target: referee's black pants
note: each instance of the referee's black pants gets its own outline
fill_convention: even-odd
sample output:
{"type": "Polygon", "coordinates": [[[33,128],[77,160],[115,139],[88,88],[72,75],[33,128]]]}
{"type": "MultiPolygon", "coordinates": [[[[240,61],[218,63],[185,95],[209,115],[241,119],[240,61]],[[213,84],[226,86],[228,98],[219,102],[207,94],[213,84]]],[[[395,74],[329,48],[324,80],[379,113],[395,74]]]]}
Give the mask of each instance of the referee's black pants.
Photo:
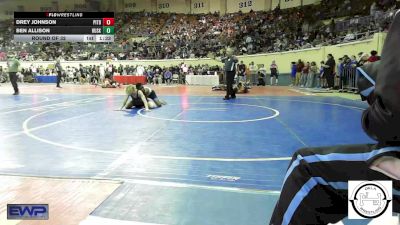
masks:
{"type": "Polygon", "coordinates": [[[328,88],[334,88],[335,78],[333,73],[329,73],[331,74],[327,74],[326,77],[327,82],[328,86],[328,88]]]}
{"type": "Polygon", "coordinates": [[[59,71],[57,73],[57,86],[55,87],[60,87],[60,84],[62,73],[63,72],[59,71]]]}
{"type": "Polygon", "coordinates": [[[228,98],[231,96],[233,98],[237,97],[236,96],[235,93],[233,89],[233,85],[234,81],[235,73],[234,71],[227,71],[225,72],[226,76],[226,86],[227,84],[226,92],[227,90],[226,95],[225,97],[228,98]]]}
{"type": "Polygon", "coordinates": [[[400,188],[400,181],[394,180],[379,172],[369,169],[370,164],[384,152],[387,154],[400,154],[400,147],[396,150],[385,148],[379,148],[374,145],[352,145],[350,146],[340,146],[321,148],[308,148],[297,151],[294,155],[286,174],[281,194],[271,218],[270,225],[308,225],[336,223],[346,217],[348,213],[348,205],[347,182],[350,180],[393,180],[393,211],[399,213],[400,211],[400,196],[398,195],[400,188]]]}
{"type": "Polygon", "coordinates": [[[9,78],[14,90],[14,93],[19,93],[18,85],[17,82],[18,78],[16,72],[9,72],[9,78]]]}

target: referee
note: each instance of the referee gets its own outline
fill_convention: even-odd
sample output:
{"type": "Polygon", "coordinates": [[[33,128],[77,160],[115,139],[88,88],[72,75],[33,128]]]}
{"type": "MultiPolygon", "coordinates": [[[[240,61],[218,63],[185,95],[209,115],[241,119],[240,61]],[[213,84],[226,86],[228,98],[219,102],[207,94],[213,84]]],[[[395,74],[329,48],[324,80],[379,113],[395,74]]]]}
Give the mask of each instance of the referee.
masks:
{"type": "Polygon", "coordinates": [[[238,59],[234,56],[233,55],[233,49],[229,47],[226,51],[226,57],[222,58],[221,61],[224,65],[224,69],[226,80],[226,86],[227,84],[226,91],[227,91],[224,100],[235,99],[236,97],[235,92],[233,88],[233,85],[236,72],[236,64],[238,63],[238,59]]]}
{"type": "Polygon", "coordinates": [[[14,94],[12,95],[19,95],[19,90],[17,82],[18,78],[17,76],[17,72],[19,72],[20,65],[21,65],[19,61],[16,56],[10,56],[8,62],[7,61],[8,68],[9,78],[14,90],[14,94]]]}
{"type": "Polygon", "coordinates": [[[284,178],[282,191],[269,225],[325,224],[338,222],[347,216],[349,200],[348,191],[348,181],[357,180],[371,181],[376,180],[387,180],[393,182],[393,212],[400,213],[400,87],[400,67],[396,64],[400,48],[400,14],[398,13],[395,17],[386,39],[382,53],[382,61],[368,64],[358,69],[361,74],[358,79],[358,87],[363,98],[369,102],[369,108],[365,110],[362,116],[362,123],[364,131],[378,143],[371,144],[314,148],[308,148],[297,151],[294,155],[284,178]]]}
{"type": "Polygon", "coordinates": [[[60,83],[62,75],[63,69],[60,62],[60,59],[57,59],[55,66],[55,67],[57,74],[57,83],[56,87],[59,88],[61,88],[60,83]]]}

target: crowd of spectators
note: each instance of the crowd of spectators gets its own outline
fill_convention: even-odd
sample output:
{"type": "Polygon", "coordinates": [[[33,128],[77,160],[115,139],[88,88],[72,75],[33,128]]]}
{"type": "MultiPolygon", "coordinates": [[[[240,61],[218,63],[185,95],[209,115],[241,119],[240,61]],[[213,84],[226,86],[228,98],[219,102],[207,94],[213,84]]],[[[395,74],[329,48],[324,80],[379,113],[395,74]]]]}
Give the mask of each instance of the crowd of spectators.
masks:
{"type": "Polygon", "coordinates": [[[332,55],[328,55],[327,61],[321,61],[318,66],[318,62],[305,62],[300,59],[296,62],[292,62],[291,66],[292,70],[291,76],[292,78],[292,82],[291,86],[295,86],[303,88],[323,88],[344,90],[344,89],[356,91],[356,85],[355,80],[357,72],[356,68],[369,63],[375,62],[380,60],[380,57],[377,51],[374,50],[369,53],[364,52],[360,52],[357,56],[355,55],[350,56],[346,55],[337,59],[337,62],[332,55]],[[329,82],[330,79],[333,82],[329,82]]]}
{"type": "Polygon", "coordinates": [[[397,6],[398,2],[391,0],[364,0],[356,1],[322,0],[319,5],[310,5],[296,8],[282,9],[278,6],[273,11],[252,11],[248,13],[234,13],[222,15],[216,12],[207,14],[193,15],[162,13],[116,13],[116,42],[108,44],[100,43],[17,43],[12,40],[12,20],[0,23],[0,31],[3,35],[0,39],[0,60],[6,60],[7,53],[18,54],[22,60],[35,61],[50,61],[61,56],[66,60],[102,60],[167,59],[200,58],[224,55],[226,46],[234,47],[237,55],[287,51],[335,44],[369,38],[376,32],[385,31],[388,27],[393,15],[393,11],[397,6]]]}
{"type": "Polygon", "coordinates": [[[322,0],[320,6],[319,10],[315,11],[315,17],[320,20],[329,18],[338,17],[354,17],[358,15],[367,15],[371,13],[371,11],[381,11],[379,12],[389,11],[396,8],[396,0],[359,0],[355,1],[349,0],[322,0]]]}
{"type": "Polygon", "coordinates": [[[396,8],[395,2],[365,0],[356,3],[348,1],[343,4],[335,3],[347,9],[335,8],[341,10],[343,16],[349,16],[343,21],[336,21],[330,17],[329,10],[335,6],[332,2],[324,1],[320,4],[282,10],[278,7],[274,10],[269,12],[261,11],[252,11],[248,13],[234,13],[221,16],[217,13],[202,15],[173,15],[157,35],[145,42],[140,43],[134,42],[126,44],[131,51],[132,58],[145,59],[195,58],[209,57],[210,55],[223,56],[226,46],[235,46],[237,55],[286,51],[341,43],[370,38],[376,32],[386,30],[393,15],[389,13],[383,13],[396,8]],[[323,23],[323,19],[328,19],[328,23],[323,23]]]}
{"type": "Polygon", "coordinates": [[[169,14],[163,13],[141,12],[137,13],[132,13],[134,14],[126,13],[117,13],[117,19],[116,24],[120,27],[116,27],[117,32],[116,36],[117,36],[119,40],[125,40],[132,36],[139,37],[151,37],[158,33],[170,17],[169,14]]]}
{"type": "MultiPolygon", "coordinates": [[[[87,83],[97,84],[103,82],[105,78],[111,79],[116,75],[125,75],[146,76],[149,83],[156,84],[165,83],[166,80],[172,80],[172,76],[176,75],[178,79],[176,83],[184,83],[184,79],[185,75],[213,75],[216,73],[221,74],[222,69],[216,65],[211,66],[207,64],[189,65],[182,63],[179,65],[164,66],[152,65],[147,66],[139,65],[125,65],[114,63],[106,63],[108,64],[86,65],[81,64],[77,67],[73,66],[65,66],[63,74],[64,75],[63,80],[67,82],[84,84],[87,83]]],[[[46,67],[42,65],[39,66],[32,64],[28,67],[21,68],[21,72],[18,73],[19,80],[22,82],[34,82],[36,76],[56,76],[56,70],[52,64],[46,67]]],[[[7,69],[0,66],[0,77],[4,77],[4,79],[0,79],[5,82],[7,77],[7,69]]]]}
{"type": "MultiPolygon", "coordinates": [[[[173,80],[177,83],[185,84],[185,75],[208,75],[223,74],[221,66],[211,66],[207,64],[200,65],[188,65],[184,63],[177,65],[164,66],[152,65],[145,66],[141,65],[124,65],[113,62],[105,64],[85,65],[80,64],[78,67],[68,66],[65,67],[63,81],[67,82],[83,84],[87,83],[96,84],[101,84],[106,80],[112,80],[114,75],[134,75],[145,76],[149,84],[170,84],[173,80]]],[[[361,52],[357,55],[348,56],[348,55],[335,59],[333,55],[329,54],[326,61],[317,62],[300,60],[291,63],[291,75],[292,81],[291,86],[302,88],[308,88],[347,89],[356,91],[355,76],[357,67],[380,60],[378,52],[373,50],[369,53],[361,52]]],[[[269,66],[269,63],[255,65],[254,61],[247,65],[241,61],[237,66],[237,76],[238,80],[251,85],[277,85],[278,79],[277,75],[274,83],[273,78],[267,79],[272,73],[274,67],[279,74],[278,65],[273,61],[269,66]]],[[[36,75],[45,76],[56,76],[55,68],[51,64],[47,67],[39,66],[32,64],[28,68],[23,68],[18,74],[20,81],[30,82],[34,82],[36,75]]],[[[7,69],[0,66],[0,81],[5,83],[7,76],[7,69]]]]}

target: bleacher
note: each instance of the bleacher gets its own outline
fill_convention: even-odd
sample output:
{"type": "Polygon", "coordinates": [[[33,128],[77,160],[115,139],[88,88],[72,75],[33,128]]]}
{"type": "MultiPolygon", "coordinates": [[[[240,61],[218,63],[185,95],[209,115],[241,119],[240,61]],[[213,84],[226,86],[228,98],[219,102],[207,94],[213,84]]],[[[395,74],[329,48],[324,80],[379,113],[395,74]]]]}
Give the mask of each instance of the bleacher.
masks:
{"type": "MultiPolygon", "coordinates": [[[[343,43],[371,38],[375,32],[386,31],[394,14],[395,4],[383,6],[372,15],[368,5],[372,4],[370,0],[364,0],[361,8],[353,2],[342,4],[329,1],[322,1],[320,5],[310,5],[302,7],[285,9],[277,8],[271,11],[261,11],[244,13],[240,12],[222,15],[214,13],[194,15],[170,13],[126,12],[116,14],[116,42],[111,44],[93,43],[81,43],[70,45],[23,43],[15,43],[12,39],[11,29],[13,20],[3,21],[1,26],[3,30],[3,40],[1,40],[0,52],[6,53],[19,53],[23,60],[52,60],[57,57],[61,56],[67,60],[104,59],[172,59],[195,58],[206,58],[211,55],[222,56],[227,45],[236,48],[235,55],[242,55],[288,51],[343,43]],[[329,18],[332,9],[339,10],[338,18],[329,18]],[[316,15],[321,19],[329,19],[329,23],[322,23],[316,20],[316,15]],[[136,38],[142,38],[139,42],[136,38]]],[[[5,60],[3,56],[0,60],[5,60]]]]}

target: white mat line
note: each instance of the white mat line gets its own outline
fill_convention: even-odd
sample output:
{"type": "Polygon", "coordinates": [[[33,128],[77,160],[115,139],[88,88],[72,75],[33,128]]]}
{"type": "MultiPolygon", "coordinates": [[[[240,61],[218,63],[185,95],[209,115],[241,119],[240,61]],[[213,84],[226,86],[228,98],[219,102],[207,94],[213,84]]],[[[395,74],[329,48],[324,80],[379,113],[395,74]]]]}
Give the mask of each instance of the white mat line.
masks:
{"type": "Polygon", "coordinates": [[[159,159],[179,160],[183,160],[204,161],[210,161],[231,162],[255,162],[274,161],[288,161],[292,159],[292,157],[286,157],[266,158],[220,158],[200,157],[180,157],[172,156],[152,155],[141,155],[140,157],[146,158],[159,159]]]}
{"type": "MultiPolygon", "coordinates": [[[[72,120],[88,116],[94,113],[95,112],[89,112],[91,113],[86,113],[81,115],[72,117],[62,120],[57,121],[39,126],[32,128],[28,128],[29,133],[30,132],[39,130],[45,128],[49,127],[62,123],[72,120]]],[[[7,138],[15,137],[20,135],[25,134],[26,131],[20,131],[18,132],[0,137],[0,140],[9,139],[7,138]]],[[[57,110],[65,109],[66,107],[58,109],[57,110]]]]}
{"type": "Polygon", "coordinates": [[[1,110],[8,109],[16,108],[24,106],[34,105],[43,103],[45,102],[54,101],[56,100],[50,100],[50,98],[43,96],[38,96],[40,97],[45,99],[46,100],[39,101],[35,103],[29,102],[30,103],[25,103],[17,104],[15,105],[2,108],[1,109],[1,110]]]}
{"type": "Polygon", "coordinates": [[[90,215],[84,220],[79,223],[79,225],[168,225],[166,224],[162,224],[148,223],[132,221],[119,220],[115,219],[103,218],[105,217],[92,216],[90,215]]]}
{"type": "MultiPolygon", "coordinates": [[[[137,154],[142,144],[146,143],[148,141],[152,138],[158,133],[166,127],[165,123],[164,125],[157,129],[153,132],[144,140],[136,144],[128,151],[124,153],[114,161],[105,169],[100,173],[99,173],[92,178],[101,178],[108,175],[117,168],[125,163],[130,159],[135,158],[133,159],[142,158],[141,155],[137,154]]],[[[174,118],[178,118],[180,116],[185,112],[183,110],[176,115],[175,114],[174,118]]]]}
{"type": "Polygon", "coordinates": [[[8,111],[4,112],[0,112],[0,115],[4,115],[13,113],[17,112],[33,110],[38,109],[45,109],[49,107],[58,106],[62,107],[72,103],[85,103],[85,102],[101,100],[105,99],[107,99],[103,97],[101,97],[96,98],[90,98],[68,101],[57,103],[45,105],[34,107],[27,108],[16,110],[8,111]]]}
{"type": "Polygon", "coordinates": [[[279,195],[280,191],[267,190],[253,189],[240,188],[226,187],[220,186],[200,185],[178,182],[159,181],[140,179],[128,179],[124,178],[122,179],[111,179],[111,180],[128,183],[134,184],[138,184],[156,186],[166,187],[185,188],[192,188],[203,189],[212,190],[223,191],[232,192],[245,193],[252,194],[273,195],[279,195]]]}
{"type": "MultiPolygon", "coordinates": [[[[83,151],[101,153],[109,154],[118,155],[122,154],[124,152],[111,151],[107,151],[82,147],[77,147],[59,143],[55,142],[45,139],[39,137],[33,134],[28,126],[29,122],[35,118],[42,115],[50,112],[60,110],[65,108],[54,108],[56,109],[54,109],[42,112],[38,114],[36,114],[30,117],[23,122],[22,126],[24,133],[25,134],[29,137],[41,142],[60,147],[65,148],[70,148],[83,151]]],[[[87,104],[92,104],[96,102],[94,100],[90,102],[83,102],[87,104]]],[[[68,106],[64,107],[67,108],[72,106],[68,106]]]]}

